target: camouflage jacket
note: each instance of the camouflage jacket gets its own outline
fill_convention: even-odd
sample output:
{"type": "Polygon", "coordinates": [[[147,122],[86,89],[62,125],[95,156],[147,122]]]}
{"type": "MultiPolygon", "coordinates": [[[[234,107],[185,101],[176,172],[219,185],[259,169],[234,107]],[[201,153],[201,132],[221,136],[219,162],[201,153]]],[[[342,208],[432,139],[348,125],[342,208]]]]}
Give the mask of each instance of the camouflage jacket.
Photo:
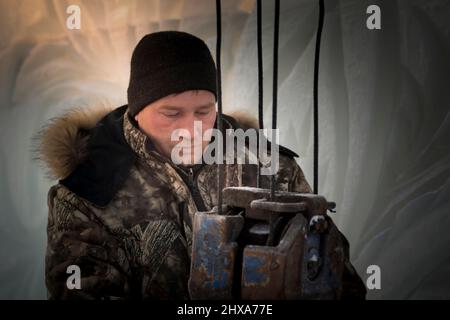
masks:
{"type": "MultiPolygon", "coordinates": [[[[192,217],[196,211],[210,210],[217,203],[217,165],[199,165],[190,170],[177,166],[154,150],[149,138],[139,130],[128,114],[125,106],[111,111],[75,111],[55,120],[43,131],[40,155],[50,169],[49,174],[61,180],[48,192],[48,243],[46,257],[46,282],[49,299],[190,299],[187,287],[189,274],[192,234],[192,217]],[[79,266],[81,273],[81,289],[68,289],[66,282],[69,276],[66,269],[71,265],[79,266]]],[[[312,192],[302,171],[294,159],[296,154],[282,147],[280,157],[280,168],[275,178],[277,190],[312,192]]],[[[225,165],[224,186],[256,186],[256,165],[225,165]]],[[[248,128],[249,122],[228,116],[224,120],[224,128],[248,128]]],[[[269,187],[269,178],[262,176],[261,187],[269,187]]],[[[348,263],[348,272],[359,280],[352,266],[348,263]]]]}

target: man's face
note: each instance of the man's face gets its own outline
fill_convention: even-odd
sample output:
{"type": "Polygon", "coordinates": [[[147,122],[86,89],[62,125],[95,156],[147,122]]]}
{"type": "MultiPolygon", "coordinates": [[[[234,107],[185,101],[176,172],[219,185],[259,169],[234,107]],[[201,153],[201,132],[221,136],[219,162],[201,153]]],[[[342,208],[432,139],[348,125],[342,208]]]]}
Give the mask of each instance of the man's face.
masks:
{"type": "MultiPolygon", "coordinates": [[[[213,128],[216,118],[215,97],[213,93],[205,90],[192,90],[181,93],[168,96],[154,102],[148,105],[135,116],[140,128],[145,134],[151,138],[157,150],[166,157],[171,158],[172,150],[180,141],[171,141],[172,133],[177,129],[184,129],[190,132],[191,142],[183,138],[183,142],[191,145],[193,151],[198,146],[194,145],[194,134],[200,135],[201,147],[202,153],[210,141],[202,141],[203,133],[207,130],[213,128]],[[201,121],[201,131],[194,132],[194,121],[201,121]]],[[[199,160],[195,158],[194,151],[191,155],[186,157],[192,159],[182,163],[189,166],[199,160]]]]}

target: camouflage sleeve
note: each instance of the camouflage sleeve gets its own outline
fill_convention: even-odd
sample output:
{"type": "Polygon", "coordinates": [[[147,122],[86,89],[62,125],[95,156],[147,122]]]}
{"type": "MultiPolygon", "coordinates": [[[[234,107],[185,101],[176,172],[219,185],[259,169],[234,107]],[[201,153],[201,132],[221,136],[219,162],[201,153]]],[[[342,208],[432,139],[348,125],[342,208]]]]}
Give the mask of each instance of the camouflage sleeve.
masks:
{"type": "Polygon", "coordinates": [[[189,297],[187,286],[189,273],[189,260],[186,239],[182,234],[178,223],[170,219],[156,219],[149,222],[143,231],[139,226],[135,226],[132,231],[136,235],[126,244],[130,253],[133,267],[133,278],[139,283],[135,286],[139,288],[139,299],[158,299],[162,300],[169,299],[188,299],[189,297]]]}
{"type": "MultiPolygon", "coordinates": [[[[164,300],[171,299],[182,300],[189,299],[188,286],[187,288],[189,273],[189,258],[187,253],[185,240],[181,236],[177,230],[176,235],[171,241],[167,243],[167,249],[159,263],[159,265],[156,269],[146,271],[142,281],[143,285],[143,299],[159,299],[164,300]]],[[[151,263],[145,267],[151,269],[151,263]]]]}
{"type": "Polygon", "coordinates": [[[124,252],[113,236],[82,207],[81,202],[75,195],[69,193],[60,186],[56,186],[50,189],[48,200],[49,212],[47,231],[48,239],[46,257],[45,273],[49,299],[121,299],[130,297],[130,288],[128,278],[128,266],[124,252]]]}
{"type": "Polygon", "coordinates": [[[313,191],[312,190],[304,175],[303,171],[294,159],[289,159],[292,163],[293,171],[291,177],[292,177],[289,182],[289,191],[293,192],[306,193],[310,193],[313,191]]]}

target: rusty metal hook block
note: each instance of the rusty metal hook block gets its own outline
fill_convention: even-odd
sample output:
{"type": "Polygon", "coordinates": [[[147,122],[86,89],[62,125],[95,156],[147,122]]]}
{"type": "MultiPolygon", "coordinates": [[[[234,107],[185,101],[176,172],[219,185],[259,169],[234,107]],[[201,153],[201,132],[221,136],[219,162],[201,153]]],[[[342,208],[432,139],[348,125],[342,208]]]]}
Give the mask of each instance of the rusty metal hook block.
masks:
{"type": "Polygon", "coordinates": [[[269,221],[271,214],[278,213],[297,213],[302,212],[308,220],[315,215],[326,215],[327,211],[335,208],[335,202],[328,202],[325,197],[313,194],[306,194],[281,191],[276,192],[275,200],[271,201],[266,199],[270,199],[270,190],[251,187],[228,187],[223,190],[224,203],[233,207],[237,207],[245,209],[246,217],[262,220],[269,221]]]}
{"type": "Polygon", "coordinates": [[[297,299],[301,298],[301,269],[303,257],[302,253],[304,248],[304,243],[307,230],[307,220],[301,215],[296,215],[290,222],[287,230],[284,236],[276,247],[264,246],[256,246],[250,245],[245,247],[243,257],[242,282],[242,288],[241,290],[243,299],[297,299]]]}
{"type": "Polygon", "coordinates": [[[270,190],[250,187],[230,187],[223,190],[224,204],[223,215],[218,215],[217,209],[207,212],[197,212],[194,216],[191,270],[189,281],[189,291],[192,299],[331,299],[341,296],[344,264],[341,238],[337,229],[327,215],[327,211],[334,208],[335,204],[318,195],[287,192],[277,192],[274,198],[270,201],[270,190]]]}
{"type": "Polygon", "coordinates": [[[238,246],[236,240],[243,227],[244,219],[241,215],[219,215],[214,212],[197,212],[194,217],[192,250],[191,271],[188,285],[190,294],[192,299],[232,299],[232,293],[234,274],[234,270],[238,246]]]}

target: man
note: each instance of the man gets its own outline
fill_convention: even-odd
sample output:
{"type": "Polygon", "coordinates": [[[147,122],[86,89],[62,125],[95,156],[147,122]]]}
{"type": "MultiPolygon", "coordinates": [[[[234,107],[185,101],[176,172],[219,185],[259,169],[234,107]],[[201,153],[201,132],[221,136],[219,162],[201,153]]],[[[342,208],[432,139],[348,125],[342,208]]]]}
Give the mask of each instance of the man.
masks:
{"type": "MultiPolygon", "coordinates": [[[[61,180],[49,192],[48,245],[46,259],[46,282],[50,299],[80,298],[85,299],[189,299],[188,284],[192,237],[192,218],[196,211],[207,211],[217,205],[217,166],[199,163],[192,156],[184,157],[185,162],[177,166],[171,159],[172,150],[178,142],[170,138],[175,129],[186,129],[194,136],[194,121],[201,121],[203,133],[216,126],[216,69],[210,53],[204,42],[190,34],[179,32],[158,32],[144,37],[133,51],[127,105],[111,111],[90,113],[85,111],[72,112],[50,124],[43,134],[41,157],[46,161],[53,176],[61,180]],[[67,268],[74,265],[80,269],[81,280],[78,287],[68,286],[67,268]]],[[[312,192],[294,158],[296,153],[280,146],[279,170],[276,176],[276,189],[300,192],[312,192]]],[[[257,186],[255,165],[226,164],[224,186],[257,186]]],[[[249,128],[250,122],[224,115],[223,129],[249,128]]],[[[269,176],[261,179],[261,187],[269,187],[269,176]]],[[[349,273],[359,279],[349,262],[349,273]]],[[[203,151],[211,141],[205,140],[200,147],[203,151]]]]}

